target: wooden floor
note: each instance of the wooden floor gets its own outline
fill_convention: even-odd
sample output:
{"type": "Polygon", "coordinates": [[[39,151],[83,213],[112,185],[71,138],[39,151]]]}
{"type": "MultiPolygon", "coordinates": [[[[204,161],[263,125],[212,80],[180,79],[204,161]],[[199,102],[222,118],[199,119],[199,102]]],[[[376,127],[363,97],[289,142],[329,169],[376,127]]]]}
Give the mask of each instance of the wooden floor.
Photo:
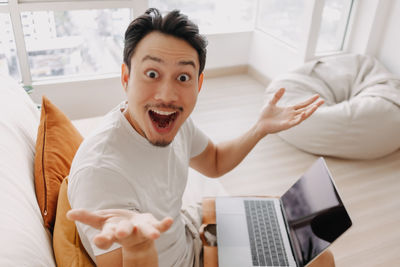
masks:
{"type": "MultiPolygon", "coordinates": [[[[333,158],[326,158],[327,163],[342,197],[353,221],[353,227],[332,245],[337,267],[372,266],[400,266],[400,149],[398,151],[381,159],[364,161],[356,160],[344,160],[333,158]]],[[[264,138],[238,167],[218,180],[223,189],[212,190],[214,182],[207,183],[201,187],[205,194],[254,195],[282,195],[301,175],[313,162],[317,156],[303,152],[288,144],[275,135],[271,135],[264,138]]],[[[231,139],[246,131],[256,120],[263,103],[263,94],[264,86],[259,83],[248,75],[236,75],[205,80],[198,102],[192,117],[199,127],[215,142],[231,139]]],[[[93,126],[95,120],[83,120],[75,123],[84,131],[93,126]]],[[[202,175],[192,170],[189,174],[191,180],[204,180],[202,175]]]]}

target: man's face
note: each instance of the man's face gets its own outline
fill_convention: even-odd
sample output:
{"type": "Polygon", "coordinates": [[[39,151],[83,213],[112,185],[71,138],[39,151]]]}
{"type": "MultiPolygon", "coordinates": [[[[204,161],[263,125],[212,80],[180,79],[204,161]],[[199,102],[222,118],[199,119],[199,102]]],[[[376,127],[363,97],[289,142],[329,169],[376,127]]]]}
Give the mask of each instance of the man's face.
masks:
{"type": "Polygon", "coordinates": [[[159,32],[152,32],[147,35],[138,43],[131,61],[130,73],[125,65],[122,66],[122,74],[121,79],[127,95],[128,103],[128,109],[125,115],[136,131],[147,139],[151,144],[159,146],[165,146],[172,142],[178,131],[181,126],[191,113],[193,111],[201,85],[202,75],[199,83],[199,63],[197,51],[185,41],[159,32]]]}

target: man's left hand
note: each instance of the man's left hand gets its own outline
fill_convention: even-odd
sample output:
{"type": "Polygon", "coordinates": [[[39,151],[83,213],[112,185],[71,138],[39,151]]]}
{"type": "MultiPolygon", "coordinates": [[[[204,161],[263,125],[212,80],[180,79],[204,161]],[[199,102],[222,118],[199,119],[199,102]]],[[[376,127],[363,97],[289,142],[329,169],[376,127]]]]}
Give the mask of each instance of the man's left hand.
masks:
{"type": "Polygon", "coordinates": [[[283,107],[277,106],[278,101],[280,100],[284,93],[286,89],[282,88],[275,93],[273,97],[263,108],[259,119],[257,123],[257,127],[260,132],[264,135],[281,131],[288,129],[300,123],[306,119],[314,113],[317,108],[323,104],[324,100],[321,99],[317,101],[315,100],[319,99],[319,95],[315,95],[305,101],[292,106],[283,107]]]}

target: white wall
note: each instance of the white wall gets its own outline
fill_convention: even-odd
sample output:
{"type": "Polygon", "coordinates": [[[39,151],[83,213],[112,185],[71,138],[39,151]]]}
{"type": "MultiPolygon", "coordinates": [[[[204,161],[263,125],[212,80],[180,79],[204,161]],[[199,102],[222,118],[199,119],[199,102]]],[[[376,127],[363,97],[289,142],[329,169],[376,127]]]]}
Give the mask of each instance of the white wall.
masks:
{"type": "Polygon", "coordinates": [[[247,65],[249,61],[249,54],[250,46],[253,34],[252,32],[241,32],[237,33],[215,34],[206,35],[208,40],[206,69],[216,69],[220,68],[236,66],[241,65],[247,65]]]}
{"type": "Polygon", "coordinates": [[[251,44],[250,48],[249,57],[249,66],[253,68],[268,79],[269,81],[278,75],[286,72],[291,69],[295,68],[303,63],[300,56],[294,49],[287,45],[275,39],[269,35],[259,30],[255,30],[251,44]]]}
{"type": "MultiPolygon", "coordinates": [[[[125,99],[125,94],[122,88],[119,75],[115,75],[110,77],[105,77],[101,79],[84,80],[70,81],[44,82],[33,84],[34,90],[32,98],[35,102],[40,103],[42,95],[45,95],[71,119],[77,119],[103,115],[119,103],[125,99]]],[[[252,33],[250,32],[242,32],[240,33],[231,33],[206,35],[209,43],[206,66],[207,69],[215,69],[248,64],[248,58],[252,33]]]]}
{"type": "Polygon", "coordinates": [[[347,40],[345,48],[346,51],[356,53],[369,54],[374,53],[373,49],[374,45],[369,45],[369,41],[372,39],[374,42],[374,38],[372,38],[372,29],[374,25],[374,21],[377,19],[376,17],[379,0],[364,0],[360,1],[355,1],[352,11],[352,18],[347,40]]]}
{"type": "Polygon", "coordinates": [[[400,75],[400,55],[398,51],[400,44],[399,28],[400,22],[400,1],[396,0],[360,0],[355,3],[355,16],[353,26],[350,33],[350,38],[346,48],[346,50],[350,52],[366,54],[374,56],[391,72],[400,75]]]}
{"type": "Polygon", "coordinates": [[[41,103],[41,99],[42,95],[46,95],[50,100],[54,104],[61,110],[71,119],[76,119],[99,116],[103,115],[113,108],[125,98],[125,94],[121,85],[120,79],[117,75],[113,77],[107,77],[100,79],[69,81],[60,81],[48,83],[33,84],[34,90],[31,96],[36,103],[41,103]]]}
{"type": "Polygon", "coordinates": [[[391,2],[391,6],[387,15],[387,19],[384,27],[381,34],[380,43],[377,48],[376,56],[385,66],[390,71],[400,76],[400,12],[400,1],[396,0],[391,2]]]}

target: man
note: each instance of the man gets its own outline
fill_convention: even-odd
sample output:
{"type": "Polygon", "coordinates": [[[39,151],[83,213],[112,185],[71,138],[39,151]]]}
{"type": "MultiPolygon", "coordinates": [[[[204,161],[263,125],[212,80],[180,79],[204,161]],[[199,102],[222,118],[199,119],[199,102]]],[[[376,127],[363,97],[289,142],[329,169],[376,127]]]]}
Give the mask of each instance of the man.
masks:
{"type": "Polygon", "coordinates": [[[287,129],[298,124],[311,115],[324,102],[315,96],[304,102],[291,107],[280,107],[276,105],[284,93],[284,89],[280,89],[262,111],[257,123],[246,133],[234,140],[216,145],[205,136],[194,124],[190,118],[202,84],[206,53],[206,40],[199,34],[197,26],[176,10],[162,17],[157,9],[149,9],[129,25],[125,35],[124,63],[122,67],[121,81],[127,96],[127,102],[119,106],[107,115],[103,125],[83,142],[75,157],[70,171],[68,195],[73,210],[68,213],[69,218],[80,222],[77,226],[83,245],[98,266],[191,266],[199,264],[198,257],[200,252],[191,232],[190,218],[181,214],[182,196],[186,183],[189,166],[210,177],[219,177],[234,168],[265,135],[287,129]]]}

